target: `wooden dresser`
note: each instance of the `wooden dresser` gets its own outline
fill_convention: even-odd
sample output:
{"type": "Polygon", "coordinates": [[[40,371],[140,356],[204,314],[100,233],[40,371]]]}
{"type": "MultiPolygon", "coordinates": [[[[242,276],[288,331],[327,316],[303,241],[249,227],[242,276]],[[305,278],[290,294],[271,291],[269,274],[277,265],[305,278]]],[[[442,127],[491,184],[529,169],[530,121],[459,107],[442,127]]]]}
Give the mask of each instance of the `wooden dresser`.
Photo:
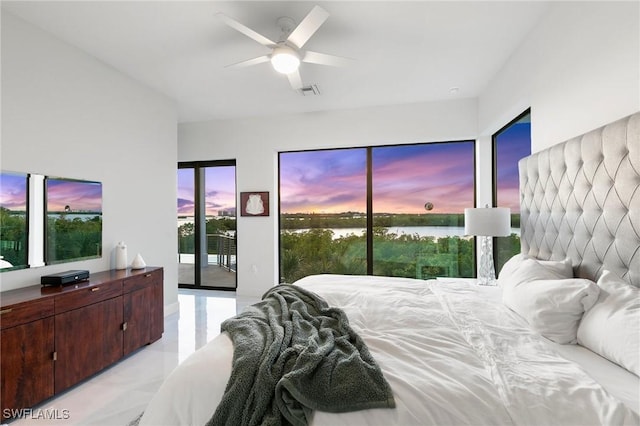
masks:
{"type": "Polygon", "coordinates": [[[148,267],[138,270],[111,270],[91,274],[88,281],[61,286],[32,286],[0,293],[0,406],[2,419],[13,417],[22,409],[31,407],[72,386],[111,365],[137,349],[161,338],[164,328],[163,297],[163,269],[159,267],[148,267]]]}

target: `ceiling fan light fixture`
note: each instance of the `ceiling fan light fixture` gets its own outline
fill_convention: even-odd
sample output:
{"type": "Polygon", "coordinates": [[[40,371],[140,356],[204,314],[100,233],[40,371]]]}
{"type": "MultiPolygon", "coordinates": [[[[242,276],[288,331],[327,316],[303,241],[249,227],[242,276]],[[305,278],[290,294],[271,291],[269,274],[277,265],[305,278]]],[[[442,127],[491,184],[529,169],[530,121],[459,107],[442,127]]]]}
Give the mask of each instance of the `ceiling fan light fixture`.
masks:
{"type": "Polygon", "coordinates": [[[278,72],[284,74],[289,74],[296,71],[300,64],[300,57],[296,51],[286,46],[275,47],[271,56],[271,62],[274,69],[278,72]]]}

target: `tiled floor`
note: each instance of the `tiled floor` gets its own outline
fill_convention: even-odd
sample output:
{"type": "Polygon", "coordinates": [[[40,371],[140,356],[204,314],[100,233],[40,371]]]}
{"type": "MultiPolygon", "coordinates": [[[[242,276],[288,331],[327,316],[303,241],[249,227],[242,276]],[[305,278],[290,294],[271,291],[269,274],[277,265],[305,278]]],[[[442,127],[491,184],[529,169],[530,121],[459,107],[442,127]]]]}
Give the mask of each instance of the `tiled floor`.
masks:
{"type": "Polygon", "coordinates": [[[99,374],[78,385],[62,394],[34,408],[26,417],[12,421],[10,426],[43,425],[88,425],[125,426],[143,410],[163,381],[174,368],[196,350],[218,335],[221,322],[241,311],[247,305],[258,300],[237,298],[234,292],[203,290],[190,290],[180,289],[179,296],[180,312],[165,318],[165,331],[162,339],[142,349],[99,374]]]}

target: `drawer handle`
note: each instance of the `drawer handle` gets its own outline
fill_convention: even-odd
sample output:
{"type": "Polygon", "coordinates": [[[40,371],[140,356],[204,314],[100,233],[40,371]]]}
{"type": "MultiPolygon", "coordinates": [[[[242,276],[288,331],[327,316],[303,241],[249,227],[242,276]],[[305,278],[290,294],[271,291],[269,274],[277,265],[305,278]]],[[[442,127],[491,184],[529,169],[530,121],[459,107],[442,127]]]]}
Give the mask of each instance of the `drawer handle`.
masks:
{"type": "Polygon", "coordinates": [[[98,287],[93,288],[90,290],[93,292],[98,291],[101,289],[98,287]]]}
{"type": "Polygon", "coordinates": [[[8,309],[0,310],[0,315],[3,314],[9,313],[12,312],[12,308],[10,308],[8,309]]]}
{"type": "Polygon", "coordinates": [[[145,277],[151,277],[151,273],[148,273],[143,276],[145,277]]]}

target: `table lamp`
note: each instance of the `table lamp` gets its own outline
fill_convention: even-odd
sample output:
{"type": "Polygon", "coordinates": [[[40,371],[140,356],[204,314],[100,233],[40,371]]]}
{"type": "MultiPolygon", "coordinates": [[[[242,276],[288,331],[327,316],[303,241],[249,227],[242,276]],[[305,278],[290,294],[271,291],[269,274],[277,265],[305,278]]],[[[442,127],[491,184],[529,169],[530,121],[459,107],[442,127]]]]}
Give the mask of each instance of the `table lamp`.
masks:
{"type": "Polygon", "coordinates": [[[496,279],[492,247],[493,237],[510,235],[510,208],[498,207],[489,208],[488,206],[483,208],[466,208],[464,212],[465,218],[465,235],[477,236],[481,237],[481,248],[480,261],[478,275],[478,283],[481,285],[496,285],[496,279]]]}

